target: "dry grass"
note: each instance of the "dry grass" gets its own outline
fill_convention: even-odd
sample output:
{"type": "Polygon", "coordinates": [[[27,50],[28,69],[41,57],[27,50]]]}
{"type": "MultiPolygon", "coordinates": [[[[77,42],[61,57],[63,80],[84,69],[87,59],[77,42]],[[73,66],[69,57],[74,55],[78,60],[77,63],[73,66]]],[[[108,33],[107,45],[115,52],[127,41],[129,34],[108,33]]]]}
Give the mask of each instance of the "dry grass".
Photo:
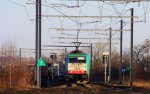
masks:
{"type": "Polygon", "coordinates": [[[150,81],[135,81],[134,84],[137,88],[138,87],[149,88],[150,90],[150,81]]]}
{"type": "Polygon", "coordinates": [[[4,70],[0,72],[1,76],[0,74],[0,88],[28,88],[33,86],[33,76],[34,78],[33,72],[33,68],[28,67],[26,64],[24,64],[14,63],[14,64],[10,66],[9,64],[6,64],[3,69],[4,70]]]}
{"type": "MultiPolygon", "coordinates": [[[[147,88],[150,89],[150,81],[134,81],[133,84],[135,87],[147,88]]],[[[130,86],[130,85],[129,81],[124,81],[123,84],[129,86],[130,86]]]]}

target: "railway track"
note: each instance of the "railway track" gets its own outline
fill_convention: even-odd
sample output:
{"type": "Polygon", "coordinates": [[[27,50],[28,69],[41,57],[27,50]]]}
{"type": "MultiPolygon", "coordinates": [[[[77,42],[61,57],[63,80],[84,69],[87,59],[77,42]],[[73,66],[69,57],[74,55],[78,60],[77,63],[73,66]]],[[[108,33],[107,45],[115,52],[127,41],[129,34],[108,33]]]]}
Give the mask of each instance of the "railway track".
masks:
{"type": "MultiPolygon", "coordinates": [[[[91,85],[84,82],[83,83],[79,82],[77,83],[71,83],[58,86],[58,88],[86,88],[90,89],[91,87],[91,85]]],[[[56,86],[55,88],[57,88],[56,86]]]]}
{"type": "Polygon", "coordinates": [[[59,85],[46,88],[36,88],[20,89],[22,90],[18,89],[9,89],[3,90],[1,91],[0,89],[0,94],[138,94],[136,93],[141,94],[150,94],[150,89],[136,87],[130,88],[125,86],[115,85],[107,85],[93,84],[83,83],[85,84],[79,83],[76,84],[74,83],[73,82],[69,88],[66,84],[63,84],[59,85]]]}
{"type": "Polygon", "coordinates": [[[72,84],[69,86],[66,85],[66,87],[75,88],[89,88],[90,90],[91,86],[88,84],[74,84],[76,83],[72,84]]]}

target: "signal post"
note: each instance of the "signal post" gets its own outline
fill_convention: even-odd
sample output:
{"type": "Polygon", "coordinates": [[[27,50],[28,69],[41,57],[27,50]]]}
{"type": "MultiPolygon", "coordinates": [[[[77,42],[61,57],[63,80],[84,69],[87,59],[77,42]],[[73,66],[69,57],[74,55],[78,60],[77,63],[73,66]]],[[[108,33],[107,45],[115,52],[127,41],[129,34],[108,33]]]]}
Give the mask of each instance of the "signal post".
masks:
{"type": "Polygon", "coordinates": [[[103,52],[103,60],[105,71],[104,70],[104,75],[105,85],[107,82],[107,64],[109,53],[107,52],[103,52]]]}

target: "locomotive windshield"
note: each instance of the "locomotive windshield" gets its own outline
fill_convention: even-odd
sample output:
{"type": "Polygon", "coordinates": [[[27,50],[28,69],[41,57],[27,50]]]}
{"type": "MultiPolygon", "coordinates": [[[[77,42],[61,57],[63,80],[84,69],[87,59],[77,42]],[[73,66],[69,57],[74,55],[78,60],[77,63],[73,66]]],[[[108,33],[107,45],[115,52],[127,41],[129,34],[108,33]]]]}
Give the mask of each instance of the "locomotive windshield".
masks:
{"type": "Polygon", "coordinates": [[[69,63],[86,63],[85,57],[69,57],[69,63]]]}

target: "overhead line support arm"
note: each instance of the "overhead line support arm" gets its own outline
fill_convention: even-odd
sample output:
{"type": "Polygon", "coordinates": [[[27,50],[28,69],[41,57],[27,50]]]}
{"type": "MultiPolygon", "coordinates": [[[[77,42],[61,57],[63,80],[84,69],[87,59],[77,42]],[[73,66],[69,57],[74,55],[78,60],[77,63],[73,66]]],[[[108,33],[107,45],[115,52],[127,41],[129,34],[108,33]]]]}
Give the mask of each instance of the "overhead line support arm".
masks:
{"type": "MultiPolygon", "coordinates": [[[[67,17],[72,18],[131,18],[131,16],[69,16],[65,15],[67,16],[63,15],[42,15],[42,17],[48,17],[59,18],[63,17],[61,18],[69,18],[67,17]]],[[[138,18],[138,16],[133,16],[133,18],[138,18]]]]}

